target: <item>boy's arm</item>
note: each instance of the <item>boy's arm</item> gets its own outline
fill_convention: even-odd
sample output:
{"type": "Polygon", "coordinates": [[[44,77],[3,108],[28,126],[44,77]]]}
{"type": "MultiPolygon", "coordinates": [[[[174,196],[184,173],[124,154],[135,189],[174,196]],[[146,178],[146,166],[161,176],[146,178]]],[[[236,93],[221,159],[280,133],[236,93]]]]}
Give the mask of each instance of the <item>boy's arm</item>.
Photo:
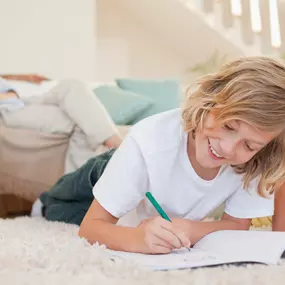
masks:
{"type": "Polygon", "coordinates": [[[117,219],[108,212],[94,199],[80,226],[79,236],[87,239],[91,243],[97,243],[106,245],[109,249],[129,252],[150,253],[170,253],[174,248],[189,247],[190,243],[184,232],[182,232],[180,228],[174,228],[173,224],[159,217],[152,221],[151,225],[143,225],[136,227],[124,227],[116,225],[117,219]]]}
{"type": "Polygon", "coordinates": [[[285,231],[285,182],[275,194],[275,208],[272,223],[272,230],[275,231],[285,231]]]}
{"type": "Polygon", "coordinates": [[[138,228],[121,227],[114,224],[119,220],[113,216],[108,212],[94,199],[82,222],[80,226],[79,232],[79,236],[87,239],[92,244],[97,242],[100,244],[106,244],[110,248],[114,250],[127,251],[135,252],[139,251],[139,237],[140,237],[139,233],[138,228]]]}
{"type": "Polygon", "coordinates": [[[225,209],[224,213],[220,221],[212,221],[208,222],[202,221],[196,221],[184,219],[185,222],[180,221],[181,225],[183,222],[189,235],[190,241],[194,244],[207,234],[217,231],[222,230],[248,230],[251,223],[252,217],[260,217],[269,216],[273,214],[274,206],[274,201],[273,197],[264,198],[259,195],[256,190],[258,183],[258,179],[257,179],[251,183],[251,187],[247,190],[243,189],[242,185],[226,200],[225,209]]]}
{"type": "Polygon", "coordinates": [[[94,199],[83,220],[80,226],[79,236],[86,238],[91,243],[99,242],[99,244],[104,244],[111,249],[125,251],[141,251],[141,245],[144,245],[143,235],[141,229],[135,228],[121,227],[115,224],[120,216],[121,218],[137,206],[144,197],[148,181],[147,171],[141,150],[133,136],[133,127],[131,129],[118,149],[115,151],[99,179],[95,184],[92,191],[94,195],[94,199]]]}
{"type": "Polygon", "coordinates": [[[193,245],[206,235],[216,231],[223,230],[248,230],[250,226],[251,219],[243,219],[235,218],[225,213],[224,212],[222,219],[218,221],[196,221],[184,219],[172,219],[173,223],[177,223],[184,231],[188,233],[189,239],[193,245]]]}

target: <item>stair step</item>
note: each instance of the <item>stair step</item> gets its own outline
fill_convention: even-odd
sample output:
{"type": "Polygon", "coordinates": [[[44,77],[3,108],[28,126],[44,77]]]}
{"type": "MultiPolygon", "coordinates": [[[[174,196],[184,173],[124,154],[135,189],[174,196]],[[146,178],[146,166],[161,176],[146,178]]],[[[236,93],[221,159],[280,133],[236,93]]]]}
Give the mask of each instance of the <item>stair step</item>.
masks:
{"type": "MultiPolygon", "coordinates": [[[[241,10],[240,15],[233,15],[232,10],[231,1],[229,0],[220,1],[210,0],[177,0],[184,4],[191,12],[195,13],[209,25],[210,27],[239,48],[246,55],[264,55],[276,57],[280,57],[282,49],[285,49],[284,43],[281,44],[281,47],[275,47],[272,44],[271,29],[272,22],[270,19],[270,8],[272,9],[275,0],[269,0],[273,2],[266,0],[240,0],[241,10]],[[262,25],[261,31],[253,31],[252,26],[252,15],[251,10],[253,6],[257,12],[258,6],[255,5],[259,3],[259,8],[260,18],[262,25]]],[[[276,1],[279,15],[285,13],[285,1],[276,1]]],[[[285,29],[284,25],[285,20],[279,16],[280,22],[279,27],[285,38],[285,29]]],[[[276,35],[275,40],[275,44],[278,45],[278,39],[276,35]]],[[[254,19],[259,16],[257,13],[254,19]]]]}

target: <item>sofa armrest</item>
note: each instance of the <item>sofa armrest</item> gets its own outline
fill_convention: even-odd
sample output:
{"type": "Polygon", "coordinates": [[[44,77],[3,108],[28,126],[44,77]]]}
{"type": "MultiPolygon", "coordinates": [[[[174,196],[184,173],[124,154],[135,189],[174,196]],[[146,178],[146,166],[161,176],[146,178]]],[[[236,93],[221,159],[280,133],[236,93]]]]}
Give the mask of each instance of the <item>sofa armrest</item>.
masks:
{"type": "Polygon", "coordinates": [[[10,128],[0,123],[0,194],[14,194],[18,196],[23,197],[29,200],[33,200],[39,196],[43,191],[47,191],[64,173],[64,167],[65,157],[68,145],[69,137],[64,134],[56,134],[44,133],[39,131],[26,129],[10,128]]]}

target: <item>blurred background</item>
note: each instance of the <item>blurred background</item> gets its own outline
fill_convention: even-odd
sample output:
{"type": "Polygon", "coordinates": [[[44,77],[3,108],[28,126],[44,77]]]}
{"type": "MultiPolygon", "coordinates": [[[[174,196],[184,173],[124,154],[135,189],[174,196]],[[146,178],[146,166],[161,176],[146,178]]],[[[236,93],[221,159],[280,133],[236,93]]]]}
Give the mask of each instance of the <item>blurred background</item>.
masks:
{"type": "Polygon", "coordinates": [[[189,82],[199,75],[217,68],[223,62],[242,55],[264,55],[283,58],[285,29],[284,21],[285,9],[285,1],[281,0],[141,0],[48,0],[1,0],[0,25],[1,37],[0,70],[1,74],[22,73],[38,73],[54,79],[60,79],[74,77],[82,80],[108,82],[117,77],[154,78],[178,77],[184,82],[189,82]]]}

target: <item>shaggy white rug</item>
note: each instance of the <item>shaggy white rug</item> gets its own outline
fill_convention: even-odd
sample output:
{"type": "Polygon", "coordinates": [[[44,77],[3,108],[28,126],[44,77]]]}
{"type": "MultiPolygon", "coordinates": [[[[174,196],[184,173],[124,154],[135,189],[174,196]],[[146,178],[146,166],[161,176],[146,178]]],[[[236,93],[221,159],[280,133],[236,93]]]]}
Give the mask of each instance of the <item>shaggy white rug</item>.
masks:
{"type": "Polygon", "coordinates": [[[164,285],[173,284],[178,285],[183,284],[192,285],[234,285],[241,284],[245,285],[284,284],[285,276],[285,265],[273,266],[250,266],[246,268],[240,267],[215,268],[161,272],[155,272],[140,269],[131,264],[124,263],[115,264],[104,254],[102,249],[96,245],[92,246],[77,236],[78,227],[60,223],[46,221],[40,218],[23,217],[10,220],[0,219],[0,284],[19,285],[23,284],[36,285],[72,285],[76,284],[83,285],[107,285],[112,284],[121,285],[149,284],[164,285]]]}

